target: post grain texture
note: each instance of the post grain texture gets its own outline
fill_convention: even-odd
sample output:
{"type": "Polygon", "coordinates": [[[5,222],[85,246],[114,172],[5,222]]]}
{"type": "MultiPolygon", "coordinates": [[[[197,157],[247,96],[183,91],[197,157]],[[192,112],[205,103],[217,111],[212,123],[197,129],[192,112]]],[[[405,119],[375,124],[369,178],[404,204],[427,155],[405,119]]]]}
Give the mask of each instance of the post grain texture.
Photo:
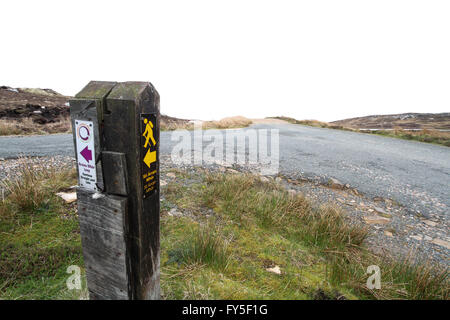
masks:
{"type": "MultiPolygon", "coordinates": [[[[160,299],[160,254],[159,231],[160,194],[159,185],[159,125],[160,119],[159,94],[149,82],[127,82],[121,83],[92,81],[70,102],[75,148],[77,148],[76,135],[83,140],[89,131],[77,132],[76,121],[84,120],[94,122],[95,153],[95,167],[97,171],[97,181],[96,188],[89,190],[79,187],[77,191],[78,199],[78,209],[84,258],[90,299],[160,299]],[[151,120],[143,133],[143,115],[151,120]],[[150,180],[151,192],[145,192],[145,179],[150,180]],[[141,141],[146,136],[147,158],[141,141]],[[153,175],[149,178],[150,167],[153,175]]],[[[78,169],[82,168],[78,159],[87,155],[80,150],[76,150],[78,169]]],[[[84,148],[83,141],[79,140],[78,145],[84,148]]],[[[90,155],[87,154],[88,165],[90,155]]]]}
{"type": "MultiPolygon", "coordinates": [[[[160,203],[159,182],[156,187],[156,191],[150,196],[144,199],[142,181],[142,164],[144,157],[141,148],[141,122],[140,115],[152,113],[157,115],[157,121],[154,133],[158,150],[159,148],[159,123],[160,119],[159,104],[159,94],[150,83],[142,82],[127,82],[117,84],[107,97],[107,111],[104,115],[104,124],[105,128],[104,143],[106,150],[124,153],[126,157],[129,193],[129,248],[131,263],[131,279],[133,291],[131,293],[133,299],[159,299],[160,295],[159,283],[160,277],[159,219],[160,203]],[[116,123],[124,123],[118,127],[116,123]]],[[[156,159],[157,169],[159,175],[159,152],[157,152],[158,159],[156,159]]]]}
{"type": "Polygon", "coordinates": [[[127,269],[126,230],[127,208],[127,199],[123,197],[99,194],[93,197],[93,193],[78,189],[77,196],[80,228],[83,248],[83,255],[86,268],[86,273],[89,290],[89,295],[91,300],[105,299],[111,300],[128,299],[129,295],[129,277],[127,269]]]}

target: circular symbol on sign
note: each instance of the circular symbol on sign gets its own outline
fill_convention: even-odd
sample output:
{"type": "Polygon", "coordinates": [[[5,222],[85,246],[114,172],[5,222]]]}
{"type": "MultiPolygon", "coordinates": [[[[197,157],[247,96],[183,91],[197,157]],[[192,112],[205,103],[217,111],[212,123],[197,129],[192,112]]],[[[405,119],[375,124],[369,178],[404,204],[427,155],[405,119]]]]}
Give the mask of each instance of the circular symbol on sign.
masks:
{"type": "Polygon", "coordinates": [[[85,125],[86,124],[81,124],[77,129],[77,134],[78,136],[81,140],[82,141],[87,143],[90,139],[91,138],[91,134],[89,126],[85,125]]]}

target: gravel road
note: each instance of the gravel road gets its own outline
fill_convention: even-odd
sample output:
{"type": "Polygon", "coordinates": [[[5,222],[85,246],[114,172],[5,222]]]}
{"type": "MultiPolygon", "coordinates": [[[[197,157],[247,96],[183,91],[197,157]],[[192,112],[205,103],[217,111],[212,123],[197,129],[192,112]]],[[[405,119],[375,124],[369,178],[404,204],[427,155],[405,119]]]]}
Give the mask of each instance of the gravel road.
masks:
{"type": "MultiPolygon", "coordinates": [[[[256,124],[251,126],[252,129],[279,129],[280,145],[280,174],[325,181],[330,178],[334,178],[372,197],[378,196],[391,199],[407,207],[412,214],[446,221],[450,205],[450,148],[436,145],[366,134],[288,124],[256,124]]],[[[15,137],[0,137],[0,158],[8,159],[20,156],[73,156],[73,144],[71,135],[57,134],[58,135],[15,137]]],[[[177,141],[171,141],[171,132],[161,132],[161,155],[169,155],[177,141]]],[[[247,129],[237,129],[238,133],[247,129]]]]}

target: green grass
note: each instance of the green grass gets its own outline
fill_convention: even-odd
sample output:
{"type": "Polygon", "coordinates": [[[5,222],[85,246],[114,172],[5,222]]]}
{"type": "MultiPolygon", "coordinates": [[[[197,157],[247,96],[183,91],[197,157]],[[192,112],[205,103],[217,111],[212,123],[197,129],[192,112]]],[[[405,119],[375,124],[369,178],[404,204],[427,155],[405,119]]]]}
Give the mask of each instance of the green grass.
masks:
{"type": "Polygon", "coordinates": [[[5,201],[0,202],[0,299],[50,299],[78,297],[82,292],[70,291],[66,289],[67,267],[71,265],[83,266],[79,228],[74,206],[67,206],[55,193],[76,183],[74,171],[70,169],[54,170],[47,170],[31,167],[24,159],[21,171],[15,180],[3,183],[7,196],[5,201]]]}
{"type": "Polygon", "coordinates": [[[189,213],[190,217],[176,217],[163,215],[162,222],[162,286],[165,299],[199,298],[220,299],[290,299],[335,298],[343,296],[348,299],[449,299],[448,271],[421,263],[413,264],[409,261],[395,261],[389,258],[374,255],[364,248],[363,243],[367,230],[359,226],[350,224],[345,218],[344,214],[331,205],[316,206],[302,196],[293,197],[275,183],[262,183],[256,176],[236,174],[232,175],[209,175],[199,178],[199,183],[192,185],[179,184],[183,179],[192,181],[192,176],[179,175],[178,183],[167,185],[167,201],[175,203],[185,212],[189,213]],[[192,231],[207,242],[214,235],[221,245],[216,246],[220,252],[228,251],[228,260],[218,268],[215,259],[183,259],[181,253],[185,245],[192,245],[192,238],[185,236],[192,231]],[[382,273],[382,290],[369,290],[366,286],[367,276],[366,271],[369,265],[378,265],[382,273]],[[281,274],[270,273],[267,268],[280,266],[281,274]],[[205,218],[204,213],[206,208],[214,209],[214,215],[205,218]],[[198,228],[207,228],[212,233],[197,232],[198,228]]]}
{"type": "Polygon", "coordinates": [[[178,252],[174,251],[170,252],[175,261],[180,261],[180,259],[187,263],[191,263],[206,264],[219,270],[225,270],[230,261],[229,258],[230,250],[229,250],[226,242],[222,237],[219,230],[218,230],[212,225],[206,225],[208,226],[194,227],[186,237],[184,244],[178,252]]]}
{"type": "MultiPolygon", "coordinates": [[[[342,212],[331,205],[318,206],[300,195],[292,196],[274,182],[261,182],[257,176],[238,174],[207,174],[200,169],[196,171],[172,170],[178,177],[161,190],[165,200],[161,201],[161,286],[163,299],[342,299],[449,299],[448,272],[423,264],[413,265],[409,262],[398,262],[371,254],[362,246],[367,230],[349,223],[342,212]],[[367,266],[377,264],[382,270],[382,290],[370,290],[365,287],[367,266]],[[184,215],[172,217],[167,213],[175,205],[184,215]],[[268,270],[277,266],[281,269],[281,275],[268,270]]],[[[0,299],[74,299],[87,298],[85,278],[82,290],[67,290],[66,283],[68,278],[67,269],[70,265],[79,265],[84,278],[81,243],[75,206],[64,203],[55,193],[76,183],[74,171],[70,169],[46,170],[32,168],[24,164],[18,182],[6,181],[7,198],[0,205],[0,299]]]]}
{"type": "Polygon", "coordinates": [[[416,141],[436,144],[445,146],[450,147],[450,132],[442,132],[434,130],[411,131],[399,130],[394,130],[390,131],[384,130],[377,130],[369,132],[370,133],[390,137],[416,141]]]}

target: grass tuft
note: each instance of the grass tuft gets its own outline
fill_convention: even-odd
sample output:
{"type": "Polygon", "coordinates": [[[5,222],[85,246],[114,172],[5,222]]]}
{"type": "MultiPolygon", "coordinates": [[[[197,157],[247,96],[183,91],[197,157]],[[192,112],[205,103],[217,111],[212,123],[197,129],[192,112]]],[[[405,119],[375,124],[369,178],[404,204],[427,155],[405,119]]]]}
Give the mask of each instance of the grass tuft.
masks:
{"type": "Polygon", "coordinates": [[[210,224],[193,229],[187,237],[181,248],[179,248],[178,254],[182,260],[189,264],[192,263],[204,264],[221,270],[225,270],[230,262],[230,254],[227,243],[220,234],[220,230],[212,224],[210,224]]]}
{"type": "Polygon", "coordinates": [[[352,288],[364,298],[389,299],[403,299],[418,300],[431,299],[448,300],[450,291],[449,276],[448,269],[433,265],[426,261],[415,261],[410,257],[397,259],[387,256],[378,256],[362,248],[356,250],[343,252],[334,255],[329,267],[329,271],[330,281],[334,284],[344,284],[352,288]],[[375,265],[380,268],[381,276],[381,289],[377,290],[375,289],[371,290],[367,288],[366,283],[368,276],[366,272],[369,265],[375,265]]]}
{"type": "MultiPolygon", "coordinates": [[[[397,129],[390,131],[384,130],[380,130],[370,131],[370,133],[391,137],[417,141],[442,145],[450,147],[450,132],[440,131],[436,130],[426,129],[418,131],[409,131],[401,129],[397,129]]],[[[365,132],[364,129],[360,131],[365,132]]]]}
{"type": "Polygon", "coordinates": [[[52,167],[48,168],[42,167],[36,167],[27,162],[26,158],[19,159],[20,163],[19,169],[16,173],[16,177],[5,181],[1,183],[6,195],[8,201],[12,205],[19,211],[32,213],[40,208],[44,208],[48,206],[50,199],[54,196],[55,190],[60,190],[73,185],[76,177],[76,173],[75,169],[66,169],[60,170],[52,167]]]}
{"type": "Polygon", "coordinates": [[[67,117],[61,117],[57,119],[53,122],[44,124],[40,124],[35,122],[30,118],[22,118],[18,120],[10,120],[0,119],[0,136],[13,135],[39,135],[59,133],[71,133],[71,124],[70,117],[66,116],[67,117]]]}
{"type": "Polygon", "coordinates": [[[319,208],[315,207],[303,195],[290,196],[286,191],[272,182],[266,183],[261,182],[256,176],[248,175],[222,175],[211,175],[207,177],[208,188],[204,191],[203,200],[205,205],[213,207],[217,210],[238,220],[250,227],[255,222],[263,228],[283,233],[287,237],[293,238],[306,243],[323,249],[342,248],[360,245],[367,234],[367,229],[350,225],[345,221],[341,211],[330,205],[323,206],[319,208]]]}

